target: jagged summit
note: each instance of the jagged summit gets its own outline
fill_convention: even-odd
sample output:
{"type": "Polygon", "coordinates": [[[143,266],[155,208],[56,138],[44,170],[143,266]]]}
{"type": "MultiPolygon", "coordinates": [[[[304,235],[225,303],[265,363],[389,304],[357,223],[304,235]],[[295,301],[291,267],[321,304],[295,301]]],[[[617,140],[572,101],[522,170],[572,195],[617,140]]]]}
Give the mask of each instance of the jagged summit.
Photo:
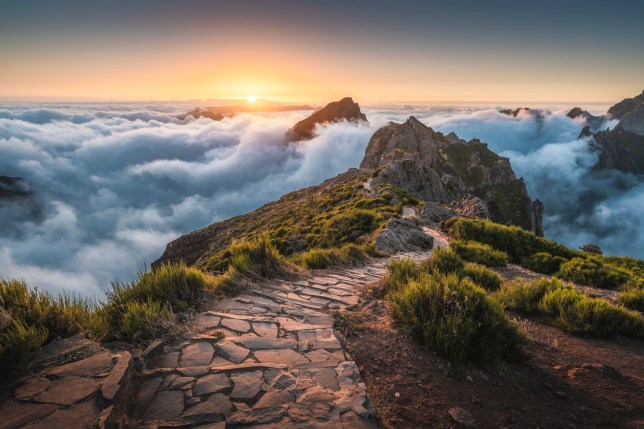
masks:
{"type": "Polygon", "coordinates": [[[522,179],[517,179],[508,159],[497,155],[478,139],[467,141],[460,139],[454,132],[447,135],[435,131],[412,116],[402,124],[390,123],[376,131],[370,140],[360,167],[375,170],[373,184],[391,184],[415,195],[423,200],[459,206],[461,201],[475,197],[485,205],[492,219],[498,222],[517,225],[542,235],[542,205],[540,201],[531,201],[522,179]]]}
{"type": "Polygon", "coordinates": [[[627,98],[619,102],[614,105],[608,110],[608,114],[615,119],[621,119],[627,114],[632,111],[644,109],[644,89],[641,94],[636,96],[632,98],[627,98]]]}
{"type": "Polygon", "coordinates": [[[599,159],[595,169],[614,169],[638,175],[644,174],[644,158],[643,154],[644,142],[644,90],[641,95],[623,100],[611,107],[608,111],[609,116],[620,120],[613,129],[601,131],[592,135],[594,143],[599,150],[599,159]]]}
{"type": "Polygon", "coordinates": [[[386,166],[392,162],[410,159],[418,159],[431,164],[436,152],[436,148],[458,142],[463,142],[453,132],[446,136],[435,131],[418,120],[415,116],[410,116],[404,123],[400,124],[392,122],[376,131],[370,140],[360,167],[374,169],[386,166]]]}
{"type": "Polygon", "coordinates": [[[304,140],[313,138],[316,125],[340,121],[344,120],[352,122],[367,122],[367,118],[361,111],[358,103],[355,103],[351,97],[346,97],[341,100],[329,103],[323,108],[313,113],[312,115],[297,123],[287,132],[287,136],[291,141],[304,140]]]}

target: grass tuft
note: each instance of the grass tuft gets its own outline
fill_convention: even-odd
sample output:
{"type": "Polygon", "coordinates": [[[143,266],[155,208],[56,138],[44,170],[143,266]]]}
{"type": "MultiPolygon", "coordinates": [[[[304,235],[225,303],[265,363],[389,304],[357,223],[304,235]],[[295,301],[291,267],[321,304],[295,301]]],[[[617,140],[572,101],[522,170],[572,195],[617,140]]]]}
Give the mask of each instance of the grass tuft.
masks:
{"type": "Polygon", "coordinates": [[[502,281],[501,277],[494,271],[484,266],[473,263],[466,263],[461,273],[461,277],[465,277],[470,279],[477,285],[488,291],[496,291],[501,287],[502,281]]]}
{"type": "Polygon", "coordinates": [[[619,268],[604,264],[600,261],[593,258],[586,259],[578,258],[575,258],[562,264],[558,273],[557,277],[577,283],[604,289],[617,289],[628,282],[631,276],[625,271],[619,268]]]}
{"type": "Polygon", "coordinates": [[[525,268],[539,273],[551,275],[559,271],[562,264],[567,260],[559,256],[553,256],[546,252],[539,252],[521,260],[521,266],[525,268]]]}
{"type": "Polygon", "coordinates": [[[621,293],[619,298],[622,305],[632,310],[644,312],[644,288],[635,288],[621,293]]]}
{"type": "Polygon", "coordinates": [[[472,241],[453,240],[450,244],[450,248],[464,260],[491,267],[502,267],[506,266],[509,260],[508,255],[504,252],[495,250],[489,245],[472,241]]]}
{"type": "Polygon", "coordinates": [[[640,314],[612,304],[602,299],[588,297],[569,285],[564,285],[556,279],[543,279],[533,282],[515,282],[505,284],[499,294],[499,299],[510,308],[527,313],[541,316],[547,321],[571,333],[593,337],[610,338],[620,335],[627,336],[638,339],[644,339],[644,319],[640,314]]]}
{"type": "Polygon", "coordinates": [[[395,320],[408,330],[416,340],[451,361],[458,362],[473,360],[488,362],[502,358],[508,360],[519,360],[524,357],[523,350],[525,338],[514,323],[508,319],[499,303],[486,295],[485,291],[468,279],[461,279],[455,274],[442,274],[437,272],[432,274],[422,273],[418,279],[412,279],[399,289],[391,291],[388,296],[395,320]]]}

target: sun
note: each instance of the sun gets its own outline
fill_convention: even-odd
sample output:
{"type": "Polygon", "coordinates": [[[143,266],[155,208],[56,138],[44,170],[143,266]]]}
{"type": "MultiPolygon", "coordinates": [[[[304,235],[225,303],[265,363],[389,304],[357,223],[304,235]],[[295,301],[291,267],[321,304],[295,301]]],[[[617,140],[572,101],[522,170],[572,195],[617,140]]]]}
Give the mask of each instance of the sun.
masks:
{"type": "Polygon", "coordinates": [[[257,101],[257,97],[255,95],[251,94],[246,97],[248,102],[251,103],[255,103],[257,101]]]}

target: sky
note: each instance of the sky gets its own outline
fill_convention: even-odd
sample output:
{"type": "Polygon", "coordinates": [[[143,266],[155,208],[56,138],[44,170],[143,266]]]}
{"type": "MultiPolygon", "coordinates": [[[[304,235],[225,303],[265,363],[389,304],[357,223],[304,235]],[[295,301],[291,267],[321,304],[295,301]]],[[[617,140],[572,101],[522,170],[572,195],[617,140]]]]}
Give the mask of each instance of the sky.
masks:
{"type": "Polygon", "coordinates": [[[571,104],[610,103],[641,92],[644,73],[644,3],[640,0],[607,2],[594,0],[540,1],[418,1],[250,0],[246,1],[166,0],[109,1],[37,0],[7,1],[0,2],[0,100],[80,101],[137,100],[179,100],[246,97],[249,93],[268,100],[321,103],[349,95],[363,103],[567,103],[571,104]]]}

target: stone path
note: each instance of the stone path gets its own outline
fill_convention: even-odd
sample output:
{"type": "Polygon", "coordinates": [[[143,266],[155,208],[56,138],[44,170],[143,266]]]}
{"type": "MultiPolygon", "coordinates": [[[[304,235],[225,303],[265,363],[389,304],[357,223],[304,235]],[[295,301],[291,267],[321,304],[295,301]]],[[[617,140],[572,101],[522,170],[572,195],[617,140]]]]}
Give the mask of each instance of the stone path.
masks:
{"type": "MultiPolygon", "coordinates": [[[[386,273],[387,259],[379,259],[362,268],[318,270],[306,277],[293,281],[268,281],[234,298],[227,298],[216,302],[213,309],[198,315],[193,335],[185,341],[165,348],[155,364],[144,372],[142,382],[136,394],[133,417],[146,427],[192,427],[215,429],[244,427],[289,429],[296,428],[334,428],[353,429],[378,427],[372,417],[365,385],[355,364],[346,354],[333,329],[333,316],[329,313],[358,303],[358,292],[362,286],[379,279],[386,273]]],[[[430,253],[405,253],[395,257],[410,257],[417,260],[426,258],[430,253]]]]}
{"type": "Polygon", "coordinates": [[[132,388],[134,372],[133,358],[129,352],[112,353],[95,343],[80,336],[75,336],[66,339],[53,341],[42,349],[33,363],[32,370],[36,375],[27,376],[17,382],[17,387],[0,406],[0,429],[13,429],[22,428],[39,429],[86,428],[90,427],[109,428],[124,414],[132,388]]]}

